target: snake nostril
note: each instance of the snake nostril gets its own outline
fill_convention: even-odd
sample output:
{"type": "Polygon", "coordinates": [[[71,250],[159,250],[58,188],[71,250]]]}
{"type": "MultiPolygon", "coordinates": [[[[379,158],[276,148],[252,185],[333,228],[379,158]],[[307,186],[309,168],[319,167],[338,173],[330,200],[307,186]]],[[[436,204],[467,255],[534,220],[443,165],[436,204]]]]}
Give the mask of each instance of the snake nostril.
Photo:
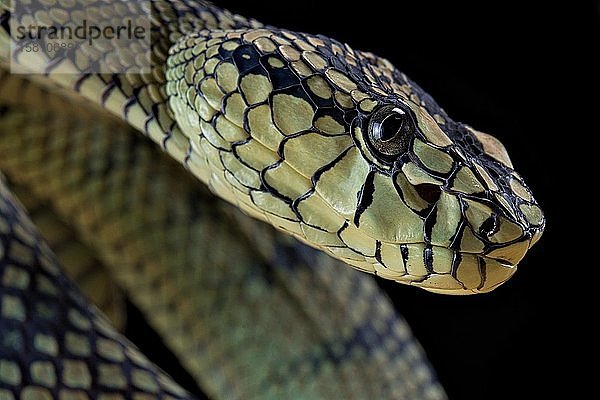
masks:
{"type": "Polygon", "coordinates": [[[437,202],[439,199],[441,194],[441,190],[439,186],[426,183],[415,185],[415,189],[420,197],[426,201],[430,204],[437,202]]]}
{"type": "Polygon", "coordinates": [[[481,225],[479,229],[480,234],[481,234],[488,237],[492,235],[498,231],[499,229],[499,225],[497,216],[494,214],[486,219],[481,225]]]}

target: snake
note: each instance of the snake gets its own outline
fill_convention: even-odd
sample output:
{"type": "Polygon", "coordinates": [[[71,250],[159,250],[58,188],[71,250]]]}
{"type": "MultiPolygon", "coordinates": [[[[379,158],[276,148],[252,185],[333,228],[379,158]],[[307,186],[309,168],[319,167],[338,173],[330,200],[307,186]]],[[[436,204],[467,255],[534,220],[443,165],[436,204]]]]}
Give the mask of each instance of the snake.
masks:
{"type": "Polygon", "coordinates": [[[301,33],[266,25],[203,1],[176,0],[128,1],[47,0],[0,2],[0,168],[4,174],[0,179],[0,399],[180,399],[195,398],[122,336],[124,298],[131,299],[210,398],[339,398],[442,399],[447,397],[415,336],[374,280],[374,276],[441,294],[462,295],[490,292],[509,279],[528,250],[539,240],[546,224],[544,214],[499,139],[450,118],[431,96],[384,58],[319,34],[301,33]],[[71,41],[57,48],[17,37],[26,26],[76,26],[82,22],[128,26],[133,21],[146,28],[147,40],[129,40],[123,48],[107,40],[71,41]]]}

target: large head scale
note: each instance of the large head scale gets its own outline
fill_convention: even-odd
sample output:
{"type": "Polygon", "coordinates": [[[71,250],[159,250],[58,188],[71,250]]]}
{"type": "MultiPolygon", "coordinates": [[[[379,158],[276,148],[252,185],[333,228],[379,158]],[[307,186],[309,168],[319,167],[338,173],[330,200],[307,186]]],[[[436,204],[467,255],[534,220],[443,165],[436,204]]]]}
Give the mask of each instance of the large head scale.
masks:
{"type": "Polygon", "coordinates": [[[540,238],[545,219],[521,177],[515,172],[503,146],[494,138],[452,120],[428,95],[385,60],[356,50],[328,38],[275,30],[260,29],[203,33],[186,36],[171,50],[167,75],[170,105],[180,127],[191,142],[187,165],[218,194],[249,213],[358,268],[394,280],[445,293],[464,294],[489,291],[510,277],[529,247],[540,238]]]}

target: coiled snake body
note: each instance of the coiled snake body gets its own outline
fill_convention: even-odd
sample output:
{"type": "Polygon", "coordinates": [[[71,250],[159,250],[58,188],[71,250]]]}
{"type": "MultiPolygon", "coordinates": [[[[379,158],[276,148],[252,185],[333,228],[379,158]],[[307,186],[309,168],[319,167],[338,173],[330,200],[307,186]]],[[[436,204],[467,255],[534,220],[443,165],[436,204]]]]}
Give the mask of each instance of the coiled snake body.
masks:
{"type": "MultiPolygon", "coordinates": [[[[48,2],[47,11],[20,14],[1,3],[0,54],[0,168],[28,205],[48,241],[57,245],[54,255],[3,182],[0,192],[0,398],[189,398],[188,394],[130,345],[80,293],[58,264],[89,281],[89,293],[118,324],[121,290],[131,299],[210,396],[227,398],[441,398],[445,396],[414,337],[369,276],[343,265],[439,293],[466,294],[490,291],[510,277],[529,248],[541,237],[545,218],[522,178],[515,172],[503,146],[495,138],[452,120],[424,91],[384,59],[319,35],[304,34],[268,27],[203,2],[157,0],[148,2],[48,2]],[[101,42],[95,52],[77,46],[63,52],[31,53],[10,41],[15,25],[50,20],[68,23],[80,18],[125,19],[146,12],[151,13],[151,69],[142,72],[96,73],[85,57],[103,57],[101,42]],[[8,74],[9,67],[31,72],[42,65],[44,74],[20,76],[8,74]],[[166,154],[147,144],[150,137],[166,154]],[[217,201],[204,187],[228,202],[217,201]]],[[[134,43],[112,63],[137,59],[134,43]]]]}

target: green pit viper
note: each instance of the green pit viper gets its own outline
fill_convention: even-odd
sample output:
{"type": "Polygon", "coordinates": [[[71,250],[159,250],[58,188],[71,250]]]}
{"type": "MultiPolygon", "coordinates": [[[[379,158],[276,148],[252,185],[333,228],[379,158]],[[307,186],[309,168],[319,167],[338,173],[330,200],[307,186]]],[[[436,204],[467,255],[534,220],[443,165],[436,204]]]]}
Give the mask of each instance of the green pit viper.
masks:
{"type": "MultiPolygon", "coordinates": [[[[122,298],[128,296],[208,395],[215,398],[277,398],[438,399],[446,397],[415,338],[368,273],[446,295],[488,292],[507,280],[530,247],[541,237],[545,223],[544,215],[498,139],[452,120],[422,89],[385,59],[329,38],[271,27],[200,1],[175,0],[127,1],[44,0],[42,11],[23,1],[25,12],[11,12],[11,4],[0,0],[0,168],[7,177],[0,179],[0,399],[175,399],[192,397],[117,332],[123,323],[122,298]],[[17,25],[125,20],[145,13],[151,15],[150,69],[144,72],[96,73],[90,60],[109,54],[105,42],[58,52],[30,52],[10,38],[17,25]]],[[[141,51],[134,42],[116,58],[102,60],[135,66],[141,51]]]]}

